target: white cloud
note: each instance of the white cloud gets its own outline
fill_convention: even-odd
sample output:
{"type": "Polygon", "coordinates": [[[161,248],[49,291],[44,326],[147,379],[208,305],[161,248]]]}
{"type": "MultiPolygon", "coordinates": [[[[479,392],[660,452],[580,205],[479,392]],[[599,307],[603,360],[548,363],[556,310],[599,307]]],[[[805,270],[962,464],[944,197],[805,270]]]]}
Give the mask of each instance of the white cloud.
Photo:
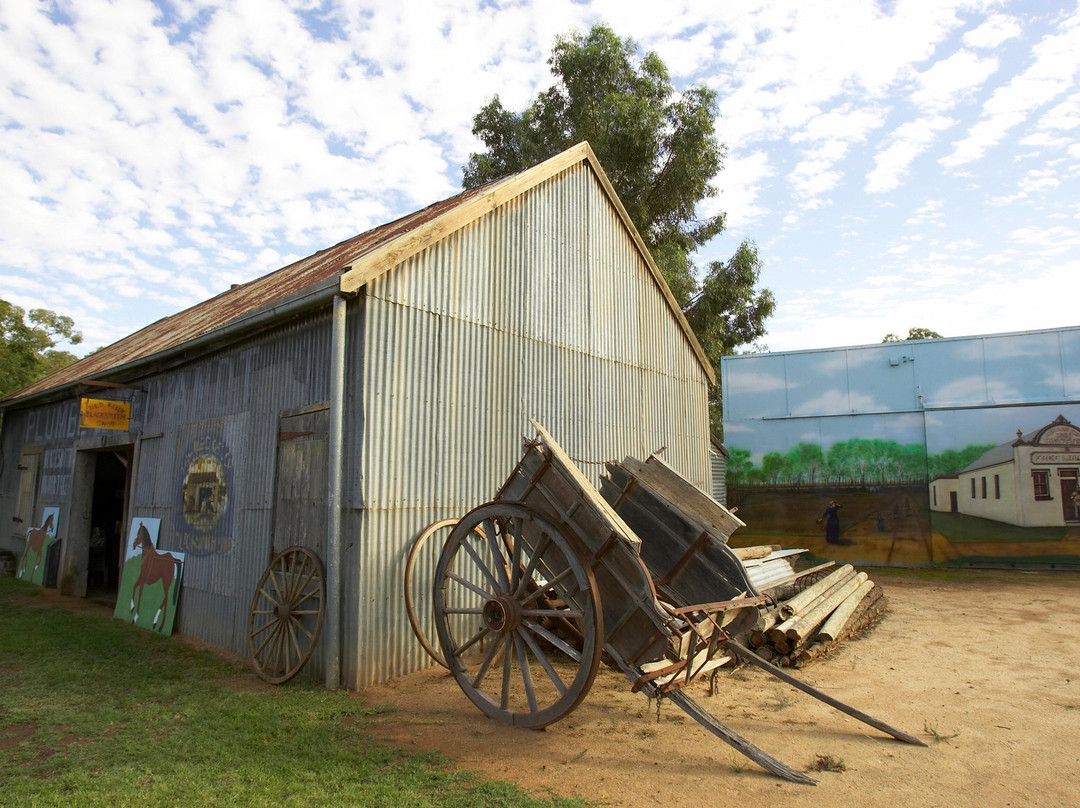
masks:
{"type": "Polygon", "coordinates": [[[1008,40],[1018,37],[1022,32],[1022,27],[1016,18],[1005,14],[994,14],[976,28],[966,33],[963,38],[964,43],[970,47],[989,49],[996,48],[1008,40]]]}
{"type": "Polygon", "coordinates": [[[721,193],[702,202],[700,214],[707,217],[722,211],[727,215],[726,223],[729,230],[740,231],[757,222],[768,212],[759,201],[762,185],[776,173],[765,150],[758,150],[748,154],[729,153],[725,167],[715,182],[721,193]]]}
{"type": "Polygon", "coordinates": [[[894,131],[889,139],[888,144],[875,155],[873,168],[867,176],[866,189],[867,193],[880,193],[893,190],[899,186],[917,157],[928,150],[937,139],[938,134],[956,123],[954,119],[941,116],[935,116],[919,119],[903,124],[894,131]]]}
{"type": "Polygon", "coordinates": [[[701,82],[717,90],[723,116],[716,127],[730,151],[716,183],[722,194],[701,204],[701,216],[725,210],[730,233],[701,250],[705,256],[732,238],[757,240],[779,308],[767,340],[776,349],[872,341],[921,323],[952,334],[929,314],[979,323],[965,301],[978,297],[991,317],[1002,314],[994,295],[1019,297],[1079,253],[1073,233],[1080,216],[1080,92],[1076,83],[1078,14],[1052,19],[1019,0],[945,0],[938,2],[752,0],[737,7],[676,0],[663,7],[625,0],[498,0],[409,0],[371,5],[355,0],[239,0],[211,5],[182,0],[162,8],[148,0],[60,5],[73,25],[50,22],[45,5],[0,0],[0,240],[0,296],[48,306],[50,289],[83,285],[89,299],[65,296],[91,347],[198,300],[458,191],[461,163],[480,145],[470,133],[472,115],[495,94],[517,111],[552,81],[545,60],[555,36],[602,19],[665,59],[677,88],[701,82]],[[1003,273],[988,292],[979,284],[995,272],[1003,273]],[[1004,275],[1022,266],[1025,276],[1014,283],[1004,275]],[[302,17],[325,19],[320,33],[302,17]]]}
{"type": "Polygon", "coordinates": [[[954,107],[987,81],[998,69],[999,63],[996,57],[981,57],[967,50],[960,50],[946,59],[934,63],[931,67],[916,76],[918,87],[912,94],[912,101],[918,108],[933,113],[942,113],[954,107]]]}
{"type": "Polygon", "coordinates": [[[1003,139],[1008,132],[1025,121],[1040,107],[1054,100],[1073,86],[1073,79],[1080,70],[1080,61],[1075,57],[1080,51],[1080,12],[1057,26],[1058,33],[1048,35],[1032,48],[1033,61],[1028,69],[996,89],[984,106],[981,120],[970,129],[966,137],[955,143],[953,152],[939,161],[947,168],[955,168],[978,159],[1003,139]]]}

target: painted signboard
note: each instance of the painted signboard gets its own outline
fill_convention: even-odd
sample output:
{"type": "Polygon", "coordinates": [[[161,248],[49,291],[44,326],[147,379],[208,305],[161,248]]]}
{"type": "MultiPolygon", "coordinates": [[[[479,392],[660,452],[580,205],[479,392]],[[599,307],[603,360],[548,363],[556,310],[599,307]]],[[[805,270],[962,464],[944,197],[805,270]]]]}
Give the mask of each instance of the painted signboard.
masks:
{"type": "Polygon", "coordinates": [[[131,402],[84,398],[80,401],[80,428],[119,430],[129,430],[131,418],[131,402]]]}
{"type": "Polygon", "coordinates": [[[194,556],[229,555],[233,549],[235,500],[233,454],[223,435],[214,431],[207,430],[183,437],[180,447],[177,475],[177,508],[173,526],[176,545],[194,556]]]}
{"type": "Polygon", "coordinates": [[[30,528],[27,532],[25,548],[17,569],[17,578],[39,585],[43,583],[46,566],[46,561],[49,549],[57,540],[57,533],[60,509],[56,507],[47,507],[43,509],[42,524],[38,527],[30,528]]]}
{"type": "Polygon", "coordinates": [[[162,634],[171,635],[174,625],[185,558],[183,553],[157,550],[160,520],[153,518],[134,517],[131,523],[114,614],[116,618],[162,634]]]}

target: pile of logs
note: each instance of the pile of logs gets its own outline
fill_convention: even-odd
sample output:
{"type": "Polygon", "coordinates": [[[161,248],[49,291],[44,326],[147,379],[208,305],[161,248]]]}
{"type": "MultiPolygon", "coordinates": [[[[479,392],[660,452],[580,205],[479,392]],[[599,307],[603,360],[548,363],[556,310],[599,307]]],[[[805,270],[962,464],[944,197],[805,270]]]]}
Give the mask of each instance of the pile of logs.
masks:
{"type": "MultiPolygon", "coordinates": [[[[780,580],[762,593],[772,596],[773,605],[760,607],[757,623],[743,639],[760,656],[780,666],[799,667],[831,651],[845,639],[862,631],[876,622],[886,608],[887,602],[880,587],[870,580],[865,572],[858,572],[848,564],[830,570],[832,562],[790,575],[791,580],[780,580]]],[[[754,553],[758,548],[735,549],[736,554],[754,553]]]]}

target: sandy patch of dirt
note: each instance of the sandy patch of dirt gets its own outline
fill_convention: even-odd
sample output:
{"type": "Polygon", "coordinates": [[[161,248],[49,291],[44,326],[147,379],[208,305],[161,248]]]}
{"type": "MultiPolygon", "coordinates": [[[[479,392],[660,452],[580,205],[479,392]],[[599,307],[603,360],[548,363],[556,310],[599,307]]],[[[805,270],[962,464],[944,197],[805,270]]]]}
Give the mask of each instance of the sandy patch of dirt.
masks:
{"type": "Polygon", "coordinates": [[[796,785],[773,777],[704,730],[672,704],[663,702],[660,712],[619,673],[603,668],[585,702],[566,718],[541,732],[507,727],[481,715],[442,668],[429,669],[364,691],[365,699],[398,708],[375,725],[376,740],[409,749],[438,750],[467,768],[515,783],[533,792],[581,796],[605,805],[685,807],[712,804],[771,804],[781,806],[948,806],[952,808],[1075,804],[1080,784],[1080,576],[1074,573],[965,575],[961,581],[926,581],[872,574],[890,599],[890,612],[872,632],[795,674],[831,695],[925,741],[928,749],[898,742],[753,668],[720,674],[718,694],[710,696],[704,683],[691,689],[692,696],[730,728],[794,768],[806,771],[818,755],[843,760],[846,771],[814,773],[818,786],[796,785]]]}

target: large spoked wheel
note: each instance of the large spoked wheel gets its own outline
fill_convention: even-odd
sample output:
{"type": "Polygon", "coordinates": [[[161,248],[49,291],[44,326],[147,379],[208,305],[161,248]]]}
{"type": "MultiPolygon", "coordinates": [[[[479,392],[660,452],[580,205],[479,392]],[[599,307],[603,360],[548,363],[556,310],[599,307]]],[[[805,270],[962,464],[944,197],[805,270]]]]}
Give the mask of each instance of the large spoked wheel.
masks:
{"type": "Polygon", "coordinates": [[[249,619],[249,650],[259,677],[273,684],[283,683],[295,677],[310,658],[317,643],[325,613],[325,572],[321,560],[307,548],[295,546],[286,549],[274,558],[261,577],[252,602],[249,619]]]}
{"type": "Polygon", "coordinates": [[[595,578],[576,547],[575,542],[521,504],[494,502],[469,512],[448,536],[436,571],[434,608],[436,629],[446,662],[463,691],[484,713],[507,724],[538,728],[554,723],[574,709],[587,694],[599,666],[603,640],[602,613],[595,578]]]}
{"type": "Polygon", "coordinates": [[[425,622],[430,626],[430,621],[433,611],[430,607],[431,578],[427,579],[424,588],[418,590],[415,584],[416,568],[423,558],[430,555],[429,540],[435,535],[444,540],[459,520],[455,518],[448,518],[431,523],[415,538],[407,557],[404,575],[404,592],[407,615],[415,636],[425,651],[435,662],[444,667],[448,667],[447,663],[424,627],[425,622]]]}

